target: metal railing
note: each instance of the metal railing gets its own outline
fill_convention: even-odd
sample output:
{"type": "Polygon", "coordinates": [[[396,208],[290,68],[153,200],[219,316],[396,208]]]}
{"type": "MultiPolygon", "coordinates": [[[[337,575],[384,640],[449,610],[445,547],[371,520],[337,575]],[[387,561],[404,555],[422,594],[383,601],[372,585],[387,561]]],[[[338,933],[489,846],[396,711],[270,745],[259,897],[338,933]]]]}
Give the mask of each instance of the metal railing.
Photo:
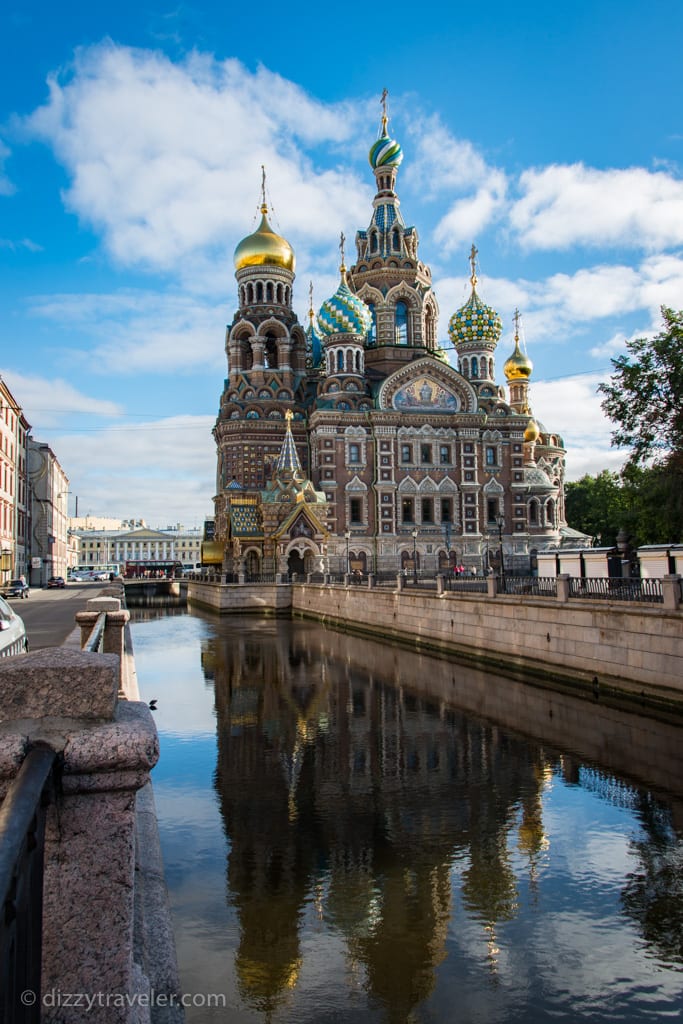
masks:
{"type": "Polygon", "coordinates": [[[10,785],[0,810],[0,895],[2,899],[2,920],[0,924],[0,1005],[2,1021],[14,1024],[39,1024],[41,1013],[40,983],[41,969],[44,841],[46,809],[57,789],[58,754],[47,745],[38,744],[29,751],[17,775],[10,785]],[[36,998],[32,1004],[25,1006],[21,996],[27,992],[36,998]]]}
{"type": "Polygon", "coordinates": [[[557,581],[555,577],[506,576],[498,580],[498,586],[501,593],[524,596],[525,595],[547,597],[557,597],[557,581]]]}
{"type": "Polygon", "coordinates": [[[571,577],[570,582],[569,597],[663,603],[662,581],[658,579],[638,579],[611,577],[599,578],[585,578],[571,577]]]}
{"type": "Polygon", "coordinates": [[[104,639],[106,624],[106,612],[102,611],[99,615],[87,639],[83,645],[81,650],[91,653],[102,653],[104,648],[104,639]]]}

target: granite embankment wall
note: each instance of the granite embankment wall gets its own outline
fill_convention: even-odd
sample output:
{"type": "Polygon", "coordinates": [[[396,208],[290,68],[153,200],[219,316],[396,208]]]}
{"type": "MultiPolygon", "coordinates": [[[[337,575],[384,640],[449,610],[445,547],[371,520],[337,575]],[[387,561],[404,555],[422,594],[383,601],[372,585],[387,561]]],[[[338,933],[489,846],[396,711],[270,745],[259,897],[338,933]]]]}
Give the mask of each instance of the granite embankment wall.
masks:
{"type": "Polygon", "coordinates": [[[509,670],[514,667],[528,674],[565,676],[592,687],[596,676],[600,684],[624,687],[629,692],[642,686],[677,700],[683,700],[683,611],[663,609],[661,605],[647,606],[614,602],[579,600],[564,603],[550,599],[423,592],[306,585],[292,587],[292,612],[345,628],[352,628],[391,640],[406,641],[428,649],[452,652],[509,670]]]}

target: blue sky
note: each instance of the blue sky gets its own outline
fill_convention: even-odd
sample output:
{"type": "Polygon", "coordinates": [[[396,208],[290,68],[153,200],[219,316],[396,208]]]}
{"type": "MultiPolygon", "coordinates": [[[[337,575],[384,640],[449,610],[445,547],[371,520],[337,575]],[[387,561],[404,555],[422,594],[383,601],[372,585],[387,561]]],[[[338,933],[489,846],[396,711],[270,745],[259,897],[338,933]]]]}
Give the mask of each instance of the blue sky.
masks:
{"type": "Polygon", "coordinates": [[[216,459],[211,433],[227,368],[223,335],[237,305],[232,257],[236,244],[257,225],[261,164],[265,164],[274,225],[296,249],[295,307],[305,323],[310,280],[316,308],[337,288],[338,239],[368,225],[375,183],[366,158],[379,126],[381,90],[389,89],[390,131],[405,150],[397,187],[406,221],[419,229],[421,258],[431,266],[440,309],[439,338],[445,341],[449,317],[468,298],[468,253],[473,240],[479,249],[479,293],[502,314],[504,328],[496,359],[498,382],[513,345],[512,312],[520,307],[524,342],[534,365],[530,399],[537,418],[566,437],[569,479],[622,466],[595,390],[628,338],[660,330],[660,305],[683,307],[683,123],[681,118],[683,5],[672,0],[538,3],[339,5],[165,5],[156,0],[108,5],[7,0],[0,14],[0,369],[40,440],[50,443],[67,474],[81,514],[143,517],[152,525],[199,525],[212,508],[216,459]]]}

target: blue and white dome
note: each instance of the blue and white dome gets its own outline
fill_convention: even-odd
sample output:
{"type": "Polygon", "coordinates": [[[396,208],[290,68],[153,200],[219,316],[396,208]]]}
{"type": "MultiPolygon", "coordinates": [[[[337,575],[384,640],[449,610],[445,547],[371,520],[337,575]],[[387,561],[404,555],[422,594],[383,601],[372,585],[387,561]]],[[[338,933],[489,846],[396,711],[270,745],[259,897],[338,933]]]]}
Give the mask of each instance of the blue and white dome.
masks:
{"type": "Polygon", "coordinates": [[[381,167],[398,167],[401,163],[403,159],[403,152],[399,143],[392,139],[384,131],[382,136],[376,140],[369,152],[369,161],[371,166],[374,170],[381,167]]]}
{"type": "Polygon", "coordinates": [[[326,337],[336,334],[348,334],[364,336],[369,332],[372,322],[372,315],[367,305],[351,291],[346,282],[346,270],[342,267],[342,276],[340,285],[334,295],[322,304],[317,317],[319,329],[322,335],[326,337]]]}

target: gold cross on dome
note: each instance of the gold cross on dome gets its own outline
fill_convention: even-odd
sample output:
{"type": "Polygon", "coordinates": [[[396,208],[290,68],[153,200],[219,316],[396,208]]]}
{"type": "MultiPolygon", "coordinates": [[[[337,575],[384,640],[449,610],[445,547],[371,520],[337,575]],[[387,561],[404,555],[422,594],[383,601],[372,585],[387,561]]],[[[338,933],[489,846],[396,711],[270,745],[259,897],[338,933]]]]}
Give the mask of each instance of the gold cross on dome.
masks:
{"type": "Polygon", "coordinates": [[[345,242],[345,236],[343,232],[341,232],[340,239],[340,244],[339,246],[341,254],[341,262],[343,268],[345,265],[345,252],[344,248],[345,242]]]}
{"type": "Polygon", "coordinates": [[[520,314],[519,309],[516,308],[513,316],[513,320],[515,324],[515,338],[517,341],[519,334],[519,328],[520,314]]]}
{"type": "Polygon", "coordinates": [[[470,260],[471,276],[470,280],[473,287],[474,288],[477,282],[476,269],[476,258],[478,254],[478,250],[473,242],[472,245],[469,260],[470,260]]]}

